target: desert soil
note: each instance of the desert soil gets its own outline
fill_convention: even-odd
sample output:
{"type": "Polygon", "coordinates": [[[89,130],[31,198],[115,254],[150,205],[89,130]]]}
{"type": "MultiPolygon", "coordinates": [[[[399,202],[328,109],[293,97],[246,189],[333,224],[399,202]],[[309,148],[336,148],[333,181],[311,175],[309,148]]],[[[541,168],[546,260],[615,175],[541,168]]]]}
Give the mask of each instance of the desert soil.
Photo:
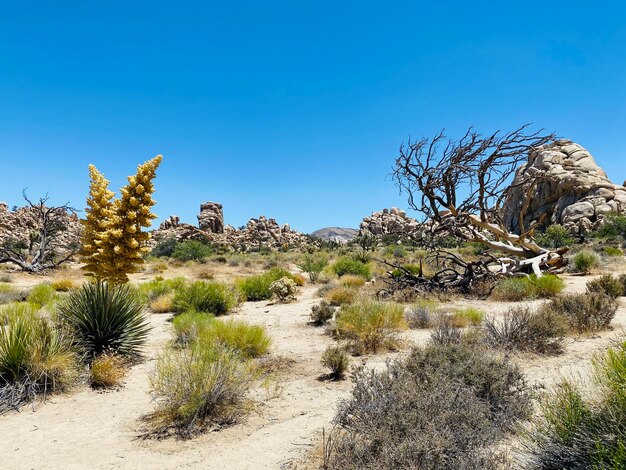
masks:
{"type": "MultiPolygon", "coordinates": [[[[151,314],[152,331],[146,348],[145,361],[134,366],[120,389],[106,392],[96,391],[84,386],[66,394],[51,396],[45,402],[0,417],[0,468],[23,469],[141,468],[160,469],[194,468],[213,469],[286,469],[305,468],[308,455],[321,447],[321,429],[329,430],[339,401],[350,394],[350,381],[330,382],[319,379],[326,372],[319,362],[323,350],[334,342],[322,329],[307,324],[311,306],[319,301],[315,287],[307,286],[302,288],[297,302],[290,304],[246,303],[232,316],[266,327],[273,340],[272,353],[287,369],[254,393],[255,408],[243,423],[185,440],[171,438],[159,440],[141,438],[142,417],[153,410],[155,405],[149,393],[149,375],[154,366],[155,357],[171,338],[170,315],[151,314]]],[[[567,338],[565,354],[554,357],[519,355],[513,358],[524,370],[530,383],[539,388],[548,388],[562,376],[585,376],[592,356],[623,336],[626,319],[626,308],[622,304],[613,323],[613,329],[600,335],[567,338]]],[[[397,353],[353,359],[353,363],[365,361],[368,366],[381,367],[386,359],[404,353],[412,343],[422,344],[429,339],[429,332],[414,330],[406,333],[406,349],[397,353]]],[[[444,305],[448,307],[473,305],[497,316],[512,304],[460,300],[444,305]]],[[[567,277],[568,291],[583,292],[589,277],[567,277]]]]}

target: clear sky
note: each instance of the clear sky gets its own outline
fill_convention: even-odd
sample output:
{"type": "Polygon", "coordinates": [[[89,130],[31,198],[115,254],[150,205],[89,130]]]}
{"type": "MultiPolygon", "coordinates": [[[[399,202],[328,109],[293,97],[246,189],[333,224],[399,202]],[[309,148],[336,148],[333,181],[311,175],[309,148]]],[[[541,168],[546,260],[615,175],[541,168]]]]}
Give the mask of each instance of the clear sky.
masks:
{"type": "Polygon", "coordinates": [[[19,205],[21,190],[26,186],[33,197],[49,191],[53,201],[83,207],[88,185],[87,164],[94,163],[118,189],[139,163],[161,152],[165,156],[156,181],[159,220],[175,214],[194,224],[201,201],[218,201],[224,205],[226,222],[238,226],[261,213],[306,232],[325,226],[357,226],[362,217],[384,207],[408,205],[388,176],[399,146],[408,137],[429,136],[443,127],[454,137],[473,124],[483,133],[531,122],[586,146],[614,181],[621,183],[626,177],[626,8],[622,1],[478,1],[474,2],[297,0],[171,2],[149,1],[38,1],[0,0],[0,200],[19,205]]]}

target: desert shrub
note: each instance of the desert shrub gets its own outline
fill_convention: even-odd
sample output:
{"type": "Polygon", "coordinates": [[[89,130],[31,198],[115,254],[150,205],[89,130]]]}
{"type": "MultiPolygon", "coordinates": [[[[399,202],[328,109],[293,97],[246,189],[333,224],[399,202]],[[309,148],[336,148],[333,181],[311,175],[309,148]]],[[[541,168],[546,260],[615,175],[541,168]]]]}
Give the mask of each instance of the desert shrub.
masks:
{"type": "Polygon", "coordinates": [[[300,274],[292,274],[290,277],[297,286],[301,287],[305,285],[306,281],[304,277],[300,274]]]}
{"type": "Polygon", "coordinates": [[[565,281],[557,276],[550,274],[546,274],[540,277],[532,274],[527,279],[527,281],[532,287],[536,293],[536,296],[540,298],[551,298],[562,292],[566,285],[565,281]]]}
{"type": "Polygon", "coordinates": [[[173,300],[174,300],[174,293],[170,292],[162,295],[156,298],[149,303],[149,308],[152,312],[157,313],[167,313],[175,311],[173,300]]]}
{"type": "Polygon", "coordinates": [[[347,353],[342,348],[333,346],[329,346],[323,353],[321,363],[331,371],[330,376],[336,379],[340,379],[344,377],[345,373],[348,369],[350,363],[350,359],[347,353]]]}
{"type": "Polygon", "coordinates": [[[340,282],[341,285],[352,288],[358,288],[364,286],[366,281],[365,278],[361,276],[351,275],[348,274],[341,277],[340,282]]]}
{"type": "Polygon", "coordinates": [[[127,284],[117,285],[112,285],[106,282],[85,283],[78,289],[70,293],[59,305],[57,310],[58,318],[71,334],[77,344],[89,358],[93,358],[105,352],[115,353],[124,356],[135,356],[139,354],[148,334],[150,327],[146,316],[143,311],[143,304],[136,290],[127,284]]]}
{"type": "MultiPolygon", "coordinates": [[[[228,263],[228,259],[224,256],[223,255],[215,257],[211,260],[217,263],[223,264],[227,264],[228,263]]],[[[234,265],[237,266],[238,264],[238,263],[234,265]]]]}
{"type": "Polygon", "coordinates": [[[608,328],[616,312],[619,305],[619,301],[603,293],[593,292],[582,294],[566,294],[553,299],[547,304],[540,309],[545,310],[550,310],[567,318],[570,328],[574,331],[580,333],[598,331],[608,328]]]}
{"type": "Polygon", "coordinates": [[[597,267],[600,261],[598,255],[592,251],[584,250],[574,255],[573,260],[573,264],[575,271],[580,273],[587,274],[593,269],[597,267]]]}
{"type": "Polygon", "coordinates": [[[168,349],[158,357],[155,370],[150,377],[151,391],[158,404],[156,412],[151,416],[153,425],[157,431],[165,431],[172,428],[185,435],[215,425],[227,425],[235,422],[246,413],[245,398],[249,390],[258,378],[258,372],[252,363],[241,359],[238,353],[220,346],[209,346],[204,342],[194,342],[188,348],[168,349]]]}
{"type": "Polygon", "coordinates": [[[127,370],[126,361],[121,357],[112,353],[105,353],[96,357],[90,364],[90,382],[93,387],[102,388],[107,388],[119,386],[122,380],[126,374],[127,370]]]}
{"type": "Polygon", "coordinates": [[[340,277],[348,274],[351,275],[360,276],[368,280],[371,278],[371,270],[369,264],[367,264],[349,257],[341,257],[331,266],[336,275],[340,277]]]}
{"type": "Polygon", "coordinates": [[[326,293],[325,297],[331,305],[335,306],[339,306],[348,305],[354,302],[356,298],[357,294],[356,289],[345,287],[333,287],[326,293]]]}
{"type": "Polygon", "coordinates": [[[626,408],[626,349],[623,343],[615,347],[611,348],[602,356],[593,360],[594,380],[595,388],[588,394],[583,394],[576,383],[565,380],[558,384],[554,391],[542,400],[540,408],[540,416],[533,422],[533,426],[526,439],[527,460],[531,468],[552,469],[622,469],[626,460],[626,429],[623,418],[626,408]]]}
{"type": "Polygon", "coordinates": [[[549,248],[558,248],[568,246],[573,244],[575,240],[567,229],[561,225],[557,224],[555,225],[551,225],[547,227],[544,233],[539,234],[536,238],[537,243],[541,246],[549,248]]]}
{"type": "Polygon", "coordinates": [[[215,319],[212,315],[194,311],[187,311],[174,317],[172,323],[178,344],[185,346],[191,343],[197,339],[200,333],[208,329],[215,319]]]}
{"type": "Polygon", "coordinates": [[[212,255],[214,251],[212,247],[204,243],[194,240],[188,240],[177,244],[171,255],[172,258],[179,261],[200,261],[205,259],[212,255]]]}
{"type": "Polygon", "coordinates": [[[613,257],[620,257],[624,255],[624,253],[620,248],[614,247],[606,247],[602,250],[606,256],[613,257]]]}
{"type": "Polygon", "coordinates": [[[472,307],[467,307],[456,311],[452,314],[451,321],[453,326],[460,328],[466,327],[471,325],[474,326],[479,325],[483,321],[485,316],[484,312],[476,308],[472,307]]]}
{"type": "Polygon", "coordinates": [[[12,286],[5,284],[0,284],[0,304],[8,304],[14,302],[19,302],[24,301],[28,298],[29,291],[17,289],[12,286]]]}
{"type": "Polygon", "coordinates": [[[34,304],[38,305],[42,307],[56,300],[57,296],[55,289],[49,284],[45,283],[41,283],[32,287],[29,294],[28,293],[27,301],[34,304]]]}
{"type": "Polygon", "coordinates": [[[608,213],[604,219],[604,224],[596,233],[601,237],[609,239],[626,239],[626,215],[615,213],[608,213]]]}
{"type": "Polygon", "coordinates": [[[398,333],[407,328],[404,318],[404,307],[399,304],[365,300],[355,304],[343,306],[336,318],[336,331],[339,337],[344,337],[350,339],[352,351],[358,354],[375,352],[381,349],[394,349],[398,342],[398,333]]]}
{"type": "Polygon", "coordinates": [[[406,264],[402,266],[403,269],[398,268],[394,268],[391,272],[391,277],[396,278],[401,278],[409,274],[413,276],[418,276],[423,272],[423,267],[419,265],[410,264],[406,264]]]}
{"type": "Polygon", "coordinates": [[[0,273],[0,283],[9,283],[13,282],[13,277],[8,273],[0,273]]]}
{"type": "Polygon", "coordinates": [[[17,407],[38,393],[46,393],[65,388],[77,378],[78,358],[67,337],[62,331],[55,328],[44,318],[38,315],[36,308],[29,304],[13,304],[3,308],[4,325],[0,327],[0,411],[13,407],[17,407]]]}
{"type": "Polygon", "coordinates": [[[169,266],[168,263],[164,262],[157,262],[152,264],[148,272],[151,272],[161,274],[168,270],[169,266]]]}
{"type": "Polygon", "coordinates": [[[231,286],[215,281],[196,281],[179,289],[175,294],[172,302],[176,312],[183,312],[189,310],[212,314],[218,316],[226,314],[236,306],[238,300],[235,291],[231,286]]]}
{"type": "Polygon", "coordinates": [[[148,282],[139,284],[137,289],[141,297],[148,303],[152,302],[158,298],[171,293],[180,289],[186,285],[186,280],[183,276],[171,279],[166,279],[158,278],[148,282]]]}
{"type": "Polygon", "coordinates": [[[323,325],[329,321],[333,319],[335,312],[335,308],[325,301],[321,301],[319,305],[313,305],[311,308],[310,320],[312,324],[319,326],[323,325]]]}
{"type": "Polygon", "coordinates": [[[203,269],[196,273],[196,278],[203,280],[212,280],[215,278],[215,274],[212,270],[208,269],[203,269]]]}
{"type": "Polygon", "coordinates": [[[439,345],[445,345],[460,344],[463,339],[463,335],[461,329],[453,325],[450,317],[441,315],[435,323],[433,330],[430,337],[432,343],[439,345]]]}
{"type": "Polygon", "coordinates": [[[409,327],[409,328],[416,329],[428,328],[433,326],[438,308],[437,302],[432,301],[425,299],[418,299],[405,313],[405,319],[409,327]]]}
{"type": "Polygon", "coordinates": [[[295,300],[297,291],[297,285],[290,277],[284,277],[275,281],[270,284],[269,289],[278,298],[280,302],[287,303],[295,300]]]}
{"type": "Polygon", "coordinates": [[[70,279],[59,279],[54,281],[50,284],[53,289],[58,292],[67,292],[73,290],[77,288],[76,284],[70,279]]]}
{"type": "Polygon", "coordinates": [[[204,328],[199,328],[198,341],[203,342],[208,346],[218,344],[236,352],[243,358],[254,358],[259,357],[267,353],[271,344],[271,338],[268,336],[264,327],[257,325],[251,325],[243,321],[231,319],[226,321],[219,320],[215,320],[210,323],[204,328]]]}
{"type": "Polygon", "coordinates": [[[299,266],[302,271],[308,274],[311,281],[314,285],[318,279],[320,274],[328,264],[328,259],[325,255],[319,254],[308,254],[304,256],[304,260],[299,266]]]}
{"type": "Polygon", "coordinates": [[[505,301],[516,302],[529,299],[536,297],[536,293],[533,286],[523,277],[516,277],[514,278],[508,278],[498,283],[492,292],[491,297],[497,301],[505,301]]]}
{"type": "Polygon", "coordinates": [[[158,242],[154,248],[150,251],[150,256],[157,257],[171,257],[173,254],[178,244],[177,240],[173,238],[168,238],[170,239],[165,239],[158,242]]]}
{"type": "Polygon", "coordinates": [[[529,392],[519,368],[507,361],[486,353],[480,349],[461,344],[453,345],[430,345],[421,349],[414,349],[408,358],[392,361],[385,370],[379,372],[361,367],[356,369],[353,377],[354,387],[351,398],[341,402],[335,420],[340,427],[327,454],[326,469],[417,469],[454,468],[473,469],[496,468],[501,459],[490,450],[512,429],[516,422],[529,416],[531,409],[529,392]]]}
{"type": "Polygon", "coordinates": [[[509,350],[527,351],[542,354],[556,354],[561,353],[563,349],[562,342],[568,328],[568,319],[556,310],[542,308],[536,311],[526,307],[516,307],[507,311],[500,320],[493,318],[486,319],[483,326],[483,339],[490,346],[498,349],[509,350]]]}
{"type": "Polygon", "coordinates": [[[292,279],[292,275],[287,270],[280,268],[273,268],[259,275],[257,275],[237,280],[237,286],[246,300],[249,301],[256,301],[267,300],[271,298],[273,294],[270,287],[273,282],[285,277],[292,279]]]}
{"type": "Polygon", "coordinates": [[[626,294],[623,283],[616,277],[610,274],[605,274],[594,280],[588,281],[586,285],[588,292],[597,292],[605,294],[615,298],[622,296],[626,294]]]}

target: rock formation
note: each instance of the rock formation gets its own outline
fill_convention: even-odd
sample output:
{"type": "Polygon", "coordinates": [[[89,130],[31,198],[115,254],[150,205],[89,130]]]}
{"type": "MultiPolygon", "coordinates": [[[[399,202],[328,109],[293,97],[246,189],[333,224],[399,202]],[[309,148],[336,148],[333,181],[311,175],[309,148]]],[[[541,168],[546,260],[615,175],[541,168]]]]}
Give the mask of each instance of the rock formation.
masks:
{"type": "Polygon", "coordinates": [[[221,204],[212,202],[207,202],[200,205],[200,212],[198,216],[198,226],[200,230],[212,233],[224,233],[224,225],[223,208],[221,204]]]}
{"type": "Polygon", "coordinates": [[[369,234],[378,237],[383,237],[386,235],[399,235],[407,237],[412,237],[417,235],[417,230],[419,225],[418,221],[408,216],[405,211],[396,208],[386,209],[386,208],[381,211],[372,213],[370,217],[365,217],[360,224],[360,234],[369,234]]]}
{"type": "MultiPolygon", "coordinates": [[[[29,246],[32,234],[38,233],[39,228],[35,210],[29,206],[21,207],[11,211],[6,203],[0,202],[0,244],[10,240],[20,241],[24,246],[29,246]]],[[[59,233],[52,248],[72,246],[79,243],[82,230],[82,226],[76,214],[66,212],[60,221],[63,226],[59,233]]]]}
{"type": "Polygon", "coordinates": [[[534,222],[540,227],[556,224],[562,224],[574,234],[585,234],[601,225],[604,215],[610,212],[626,213],[626,187],[614,184],[609,180],[606,174],[595,162],[591,154],[581,146],[569,140],[559,140],[535,149],[529,153],[528,162],[518,170],[504,203],[505,225],[513,232],[520,233],[520,215],[527,194],[530,194],[530,202],[526,210],[523,222],[527,230],[534,222]]]}
{"type": "Polygon", "coordinates": [[[179,241],[192,240],[203,240],[232,248],[239,251],[247,251],[263,247],[270,248],[298,247],[312,244],[311,240],[305,235],[291,229],[288,224],[280,225],[273,219],[262,216],[249,220],[246,226],[241,229],[237,229],[229,225],[224,226],[222,204],[208,202],[201,205],[198,217],[199,227],[180,222],[178,216],[172,216],[163,222],[157,230],[153,231],[153,243],[163,240],[172,238],[179,241]]]}

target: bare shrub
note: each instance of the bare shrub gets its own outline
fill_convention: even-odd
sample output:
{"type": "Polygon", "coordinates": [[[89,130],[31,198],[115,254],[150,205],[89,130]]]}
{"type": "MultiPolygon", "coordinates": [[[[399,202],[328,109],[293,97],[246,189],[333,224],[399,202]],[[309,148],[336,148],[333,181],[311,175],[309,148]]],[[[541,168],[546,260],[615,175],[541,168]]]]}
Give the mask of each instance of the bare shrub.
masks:
{"type": "Polygon", "coordinates": [[[93,387],[98,387],[109,388],[119,386],[127,371],[126,361],[122,357],[112,353],[105,353],[95,358],[91,364],[90,369],[90,381],[93,387]]]}
{"type": "Polygon", "coordinates": [[[626,294],[626,290],[624,285],[620,279],[610,274],[605,274],[594,280],[588,281],[586,285],[588,292],[597,292],[605,294],[615,298],[622,296],[626,294]]]}
{"type": "Polygon", "coordinates": [[[572,330],[579,333],[598,331],[607,329],[615,315],[619,305],[619,300],[603,293],[593,292],[582,294],[566,294],[551,300],[549,303],[542,307],[542,310],[551,310],[566,317],[572,330]]]}
{"type": "Polygon", "coordinates": [[[342,379],[348,369],[350,363],[350,359],[347,353],[342,348],[330,346],[323,353],[321,361],[324,366],[331,370],[331,378],[342,379]]]}

